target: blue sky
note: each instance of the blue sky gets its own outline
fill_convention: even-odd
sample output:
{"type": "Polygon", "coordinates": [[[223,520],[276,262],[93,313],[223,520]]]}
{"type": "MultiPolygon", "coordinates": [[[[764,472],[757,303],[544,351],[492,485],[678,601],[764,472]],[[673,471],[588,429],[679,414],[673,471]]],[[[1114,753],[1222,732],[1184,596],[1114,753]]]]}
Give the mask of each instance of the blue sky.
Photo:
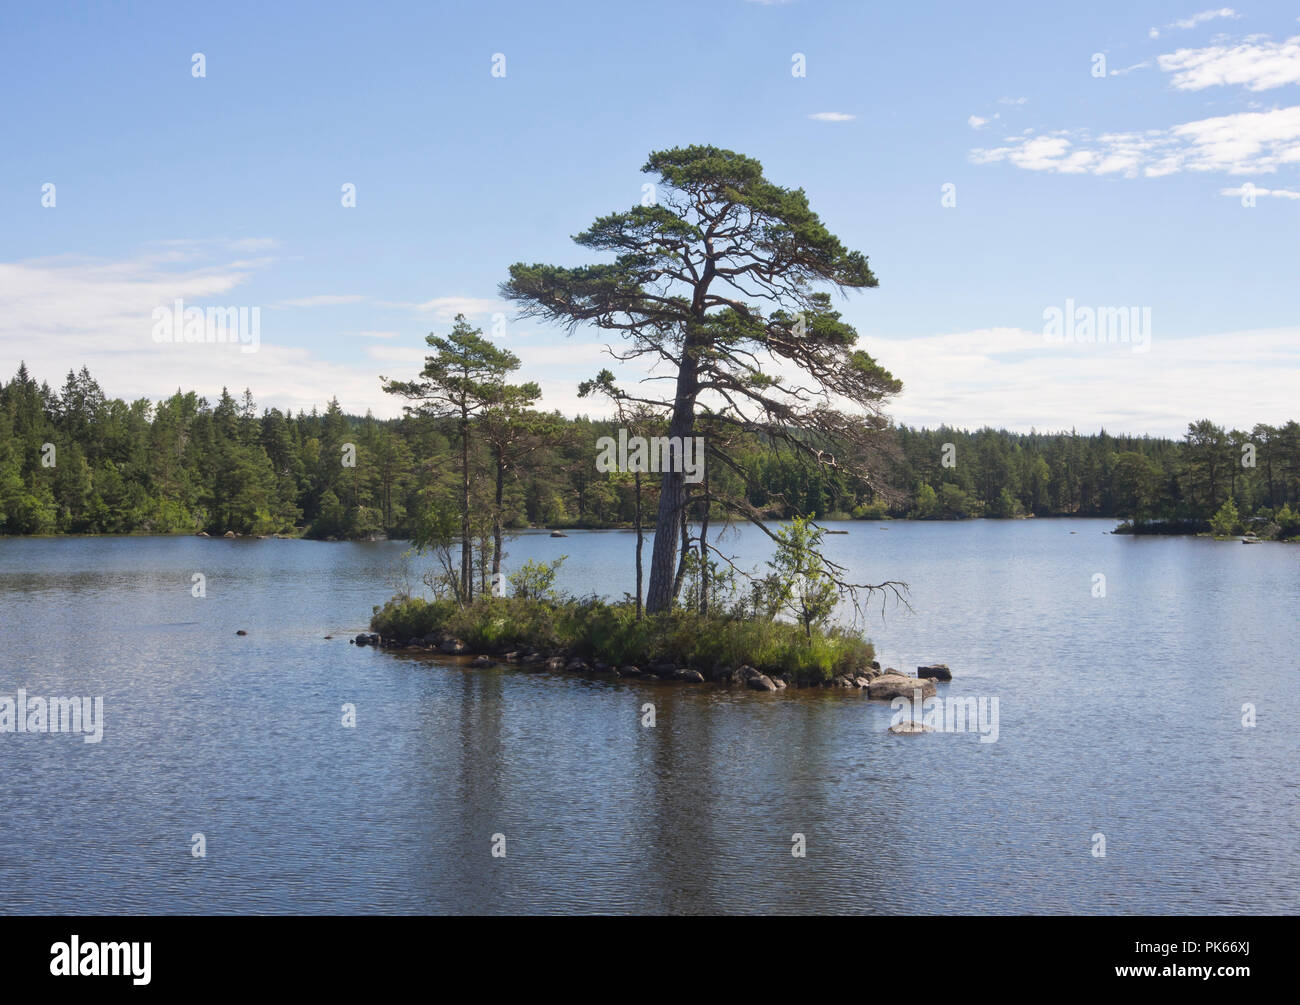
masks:
{"type": "MultiPolygon", "coordinates": [[[[1239,426],[1296,417],[1300,380],[1300,5],[1273,3],[1218,9],[1191,3],[870,4],[826,1],[585,3],[101,5],[89,11],[54,3],[6,7],[0,32],[4,143],[0,148],[0,362],[7,377],[21,359],[51,383],[85,362],[111,395],[159,397],[179,386],[211,395],[250,386],[260,404],[307,408],[337,395],[347,410],[396,413],[377,377],[413,375],[429,330],[444,331],[458,308],[489,328],[508,264],[518,260],[575,264],[592,258],[568,239],[595,217],[639,202],[647,152],[707,142],[761,159],[771,180],[803,188],[832,231],[868,255],[881,284],[842,303],[868,348],[907,385],[891,411],[901,422],[1176,433],[1201,415],[1239,426]],[[261,349],[250,355],[225,346],[158,346],[151,337],[153,308],[181,296],[187,304],[261,307],[261,349]],[[1055,344],[1044,339],[1044,310],[1073,304],[1151,309],[1148,351],[1125,344],[1055,344]],[[356,185],[356,208],[341,206],[342,184],[356,185]],[[192,76],[192,54],[203,53],[206,76],[192,76]],[[494,53],[505,55],[505,77],[491,74],[494,53]],[[55,184],[55,206],[41,205],[45,184],[55,184]],[[794,54],[803,53],[806,76],[792,74],[794,54]]],[[[592,411],[575,386],[603,365],[600,331],[564,334],[512,319],[500,337],[543,385],[545,407],[592,411]]]]}

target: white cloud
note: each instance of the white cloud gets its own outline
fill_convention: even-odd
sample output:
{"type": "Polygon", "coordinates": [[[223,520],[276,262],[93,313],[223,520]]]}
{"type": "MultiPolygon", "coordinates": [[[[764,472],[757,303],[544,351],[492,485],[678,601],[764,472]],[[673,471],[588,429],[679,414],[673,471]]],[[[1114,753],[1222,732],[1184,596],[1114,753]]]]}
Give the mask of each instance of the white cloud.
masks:
{"type": "MultiPolygon", "coordinates": [[[[1193,28],[1203,23],[1219,19],[1238,19],[1242,16],[1230,7],[1203,11],[1185,18],[1177,20],[1164,26],[1164,30],[1173,29],[1180,29],[1185,30],[1193,28]]],[[[1149,29],[1148,36],[1152,39],[1159,38],[1162,30],[1154,27],[1149,29]]]]}
{"type": "Polygon", "coordinates": [[[807,117],[814,120],[829,122],[841,122],[854,120],[856,116],[848,113],[834,112],[820,112],[811,114],[807,117]]]}
{"type": "Polygon", "coordinates": [[[1069,429],[1092,432],[1104,425],[1110,432],[1181,436],[1188,422],[1205,417],[1243,429],[1257,422],[1283,422],[1290,418],[1300,380],[1300,327],[1183,337],[1161,334],[1157,313],[1149,351],[1135,354],[1128,345],[1051,344],[1040,331],[998,328],[901,340],[877,338],[866,340],[865,348],[904,382],[904,391],[889,410],[897,421],[913,425],[996,426],[1023,431],[1069,429]]]}
{"type": "Polygon", "coordinates": [[[1300,36],[1294,36],[1280,43],[1261,39],[1249,39],[1232,45],[1222,44],[1196,49],[1183,49],[1158,57],[1160,69],[1173,75],[1172,84],[1176,89],[1194,91],[1216,86],[1239,85],[1250,91],[1257,92],[1300,82],[1300,36]]]}
{"type": "Polygon", "coordinates": [[[371,330],[364,330],[354,333],[361,337],[383,339],[389,339],[397,337],[398,333],[393,331],[371,330]]]}
{"type": "Polygon", "coordinates": [[[1284,189],[1271,189],[1253,186],[1249,188],[1243,187],[1221,189],[1220,194],[1226,196],[1239,197],[1248,193],[1258,197],[1266,197],[1279,198],[1287,200],[1300,200],[1300,191],[1284,189]]]}
{"type": "Polygon", "coordinates": [[[968,119],[968,125],[973,129],[977,130],[988,124],[989,119],[980,117],[972,114],[968,119]]]}
{"type": "Polygon", "coordinates": [[[252,272],[238,261],[177,271],[167,253],[108,263],[65,257],[0,264],[0,357],[14,362],[24,359],[33,374],[56,385],[68,369],[86,365],[110,397],[157,399],[181,387],[215,400],[224,385],[235,391],[250,387],[260,405],[294,409],[320,407],[335,393],[349,408],[360,411],[374,403],[376,414],[395,415],[399,410],[379,389],[377,376],[369,370],[323,360],[308,349],[276,343],[275,322],[262,315],[259,351],[247,353],[230,344],[160,344],[153,342],[153,310],[181,298],[187,305],[254,306],[240,291],[252,272]]]}
{"type": "Polygon", "coordinates": [[[457,314],[464,314],[468,319],[505,311],[505,305],[497,299],[456,296],[446,296],[432,299],[412,305],[419,312],[432,315],[434,321],[445,323],[453,321],[457,314]]]}
{"type": "Polygon", "coordinates": [[[1010,98],[1012,97],[1003,97],[998,99],[998,103],[1000,104],[1012,106],[1017,106],[1025,104],[1028,100],[1026,97],[1010,98]]]}
{"type": "Polygon", "coordinates": [[[1093,138],[1085,131],[1061,131],[1044,135],[1029,133],[1006,139],[1001,147],[973,149],[970,159],[977,164],[1008,162],[1023,169],[1064,173],[1117,174],[1159,177],[1184,171],[1219,172],[1231,174],[1274,173],[1281,167],[1300,167],[1300,105],[1263,112],[1243,112],[1185,123],[1165,130],[1103,134],[1093,138]]]}

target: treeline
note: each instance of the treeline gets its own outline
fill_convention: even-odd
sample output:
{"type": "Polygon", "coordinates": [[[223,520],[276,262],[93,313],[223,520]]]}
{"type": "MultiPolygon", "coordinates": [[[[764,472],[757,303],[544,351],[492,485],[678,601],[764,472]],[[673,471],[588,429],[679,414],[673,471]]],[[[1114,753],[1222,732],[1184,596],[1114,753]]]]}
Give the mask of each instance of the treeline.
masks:
{"type": "MultiPolygon", "coordinates": [[[[259,410],[249,391],[236,399],[225,391],[215,403],[181,390],[160,402],[110,400],[86,369],[68,375],[59,391],[34,380],[23,366],[0,390],[0,534],[171,533],[303,534],[320,538],[409,537],[431,509],[449,505],[462,483],[458,420],[411,417],[387,420],[347,415],[335,399],[321,412],[259,410]]],[[[768,444],[732,444],[731,453],[749,457],[750,484],[720,465],[708,470],[712,491],[743,495],[756,511],[772,516],[957,518],[1068,515],[1114,517],[1138,524],[1235,533],[1258,527],[1265,536],[1300,535],[1300,425],[1256,426],[1246,433],[1199,421],[1179,440],[1070,434],[894,428],[880,462],[880,480],[869,486],[768,444]]],[[[596,470],[597,439],[617,435],[618,422],[529,412],[540,420],[521,429],[511,450],[499,506],[506,527],[626,526],[636,517],[637,491],[632,474],[596,470]]],[[[486,438],[471,437],[476,535],[487,532],[499,463],[486,438]]],[[[649,513],[657,498],[657,477],[642,476],[641,507],[649,513]]]]}
{"type": "Polygon", "coordinates": [[[1000,517],[1070,515],[1120,518],[1137,530],[1167,529],[1237,534],[1254,525],[1273,536],[1295,536],[1300,530],[1300,425],[1294,420],[1277,427],[1259,423],[1249,431],[1227,430],[1206,419],[1191,423],[1183,439],[1068,434],[1018,433],[987,429],[978,431],[897,429],[901,458],[895,472],[896,484],[908,486],[907,501],[891,508],[894,514],[928,518],[1000,517]]]}

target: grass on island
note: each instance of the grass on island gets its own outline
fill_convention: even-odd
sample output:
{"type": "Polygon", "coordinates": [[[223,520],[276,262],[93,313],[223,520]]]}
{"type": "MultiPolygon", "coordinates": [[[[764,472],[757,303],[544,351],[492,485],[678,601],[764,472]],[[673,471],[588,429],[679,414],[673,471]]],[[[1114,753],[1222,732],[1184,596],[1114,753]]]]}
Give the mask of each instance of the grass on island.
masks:
{"type": "Polygon", "coordinates": [[[706,617],[680,609],[636,619],[634,604],[588,599],[481,598],[463,607],[452,601],[395,596],[372,616],[371,629],[385,639],[410,640],[438,633],[464,641],[471,652],[500,654],[519,647],[644,668],[666,662],[699,670],[707,679],[718,670],[746,665],[796,684],[814,684],[867,667],[875,656],[871,642],[843,628],[814,628],[807,634],[802,626],[787,622],[722,615],[706,617]]]}

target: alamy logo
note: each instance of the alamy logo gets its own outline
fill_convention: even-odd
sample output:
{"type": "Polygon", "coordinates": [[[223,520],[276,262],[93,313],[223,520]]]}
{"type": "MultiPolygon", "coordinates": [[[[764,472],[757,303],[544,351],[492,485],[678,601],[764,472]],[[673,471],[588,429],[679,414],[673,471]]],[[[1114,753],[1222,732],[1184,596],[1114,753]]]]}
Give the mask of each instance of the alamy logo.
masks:
{"type": "Polygon", "coordinates": [[[932,731],[952,733],[979,732],[981,743],[993,743],[999,739],[999,697],[962,697],[950,696],[945,699],[934,697],[923,700],[920,689],[915,689],[913,698],[898,696],[890,702],[894,712],[890,727],[916,722],[932,731]]]}
{"type": "Polygon", "coordinates": [[[85,743],[99,743],[103,736],[103,697],[29,697],[24,689],[19,689],[16,696],[0,696],[0,733],[81,733],[85,743]]]}
{"type": "Polygon", "coordinates": [[[257,352],[260,345],[260,307],[186,307],[182,299],[177,298],[171,307],[161,306],[154,308],[152,315],[153,323],[152,338],[158,344],[238,344],[242,353],[257,352]]]}
{"type": "Polygon", "coordinates": [[[1054,305],[1044,309],[1042,316],[1045,322],[1044,337],[1047,342],[1055,344],[1069,343],[1088,344],[1131,344],[1133,353],[1145,353],[1150,349],[1152,307],[1077,307],[1072,298],[1066,298],[1064,310],[1054,305]]]}
{"type": "Polygon", "coordinates": [[[619,429],[617,438],[604,436],[597,439],[596,444],[599,452],[596,461],[597,470],[601,472],[658,473],[672,471],[684,473],[684,481],[694,484],[702,481],[704,469],[704,437],[659,437],[629,436],[627,429],[619,429]]]}
{"type": "Polygon", "coordinates": [[[73,935],[68,942],[56,942],[51,945],[50,973],[55,976],[130,976],[134,985],[149,985],[151,978],[151,943],[123,942],[80,942],[78,935],[73,935]]]}

